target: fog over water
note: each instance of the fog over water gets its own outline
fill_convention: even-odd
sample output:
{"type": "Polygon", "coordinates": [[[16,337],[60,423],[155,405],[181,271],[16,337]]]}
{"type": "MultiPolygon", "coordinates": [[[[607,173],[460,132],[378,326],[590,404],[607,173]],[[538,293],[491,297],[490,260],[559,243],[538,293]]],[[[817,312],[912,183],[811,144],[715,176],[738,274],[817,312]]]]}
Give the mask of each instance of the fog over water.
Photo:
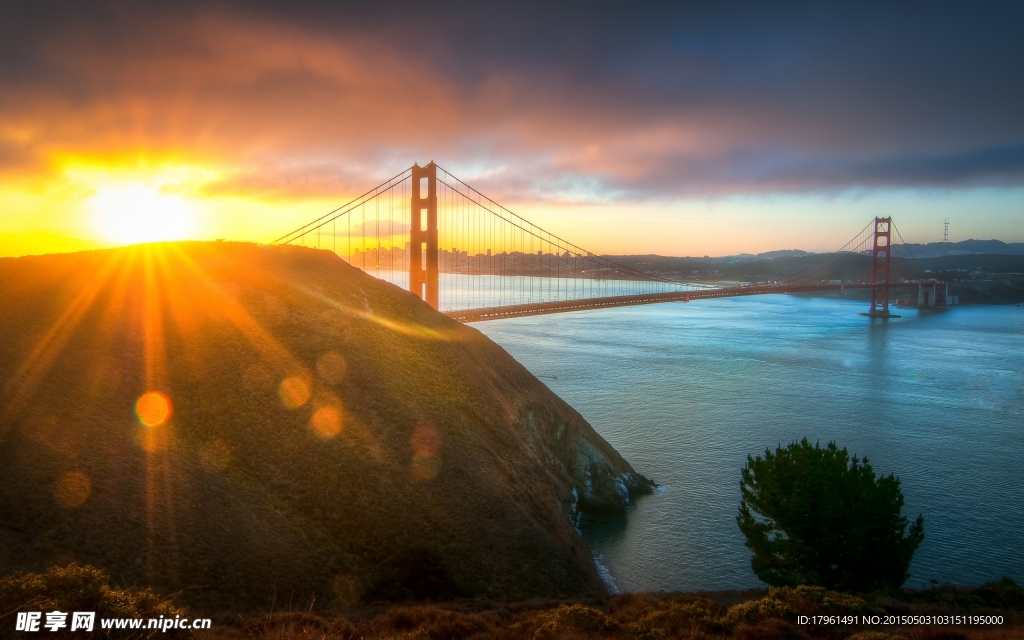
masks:
{"type": "Polygon", "coordinates": [[[583,533],[620,590],[715,590],[761,586],[750,568],[750,554],[736,525],[740,472],[748,456],[805,437],[824,443],[832,440],[870,461],[876,473],[894,473],[901,478],[907,516],[924,515],[926,539],[915,556],[907,586],[921,587],[931,579],[965,585],[978,584],[1007,575],[1024,583],[1024,494],[1020,480],[1024,447],[1024,307],[968,307],[929,313],[901,309],[903,318],[886,322],[857,316],[868,304],[849,300],[776,295],[642,306],[485,322],[472,325],[497,342],[576,409],[641,472],[664,487],[655,495],[641,500],[626,522],[591,522],[583,533]]]}

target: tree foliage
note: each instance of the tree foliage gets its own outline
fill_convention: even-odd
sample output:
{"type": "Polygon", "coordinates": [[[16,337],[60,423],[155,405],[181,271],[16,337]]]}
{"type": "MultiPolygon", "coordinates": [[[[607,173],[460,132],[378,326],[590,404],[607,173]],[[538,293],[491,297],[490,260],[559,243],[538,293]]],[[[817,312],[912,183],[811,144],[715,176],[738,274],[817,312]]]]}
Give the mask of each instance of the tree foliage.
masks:
{"type": "Polygon", "coordinates": [[[737,522],[753,553],[752,568],[762,581],[776,586],[817,585],[838,591],[861,592],[901,586],[909,576],[908,570],[913,554],[924,538],[922,515],[911,526],[901,512],[904,502],[899,479],[892,475],[876,477],[867,459],[850,458],[846,448],[839,449],[833,441],[823,448],[804,439],[774,451],[766,450],[764,456],[750,457],[742,473],[742,499],[737,522]]]}

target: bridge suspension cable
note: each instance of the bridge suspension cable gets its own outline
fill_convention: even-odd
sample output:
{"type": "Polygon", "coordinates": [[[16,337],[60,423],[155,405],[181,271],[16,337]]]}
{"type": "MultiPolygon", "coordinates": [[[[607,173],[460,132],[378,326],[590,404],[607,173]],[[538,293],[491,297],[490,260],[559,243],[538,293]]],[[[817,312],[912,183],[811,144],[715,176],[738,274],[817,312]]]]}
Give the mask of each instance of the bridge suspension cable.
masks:
{"type": "Polygon", "coordinates": [[[593,253],[523,218],[432,162],[424,168],[414,165],[339,207],[278,238],[275,242],[329,249],[351,265],[419,295],[435,307],[462,321],[676,300],[786,292],[855,289],[868,289],[887,310],[889,287],[918,281],[921,271],[898,231],[892,226],[900,242],[890,245],[889,218],[876,218],[836,252],[822,255],[820,260],[794,274],[775,281],[735,285],[680,281],[665,274],[644,271],[593,253]]]}
{"type": "Polygon", "coordinates": [[[904,262],[904,269],[903,274],[906,280],[919,279],[924,279],[925,275],[925,271],[919,260],[915,257],[910,249],[909,244],[904,240],[894,222],[893,229],[896,233],[899,240],[899,244],[894,244],[894,254],[898,254],[896,257],[904,262]]]}
{"type": "MultiPolygon", "coordinates": [[[[875,236],[874,221],[870,222],[842,247],[833,253],[822,254],[822,259],[798,272],[777,281],[777,285],[809,286],[822,283],[845,284],[866,283],[872,281],[871,251],[875,236]]],[[[893,223],[893,229],[899,238],[899,243],[893,243],[887,251],[887,256],[891,263],[891,283],[902,283],[924,279],[923,269],[913,256],[893,223]]]]}
{"type": "Polygon", "coordinates": [[[274,240],[273,244],[290,244],[310,233],[318,231],[325,225],[349,213],[356,208],[388,191],[400,185],[408,179],[411,168],[403,171],[393,177],[345,204],[274,240]]]}
{"type": "MultiPolygon", "coordinates": [[[[628,274],[636,277],[640,280],[647,280],[658,281],[677,285],[684,284],[674,280],[641,271],[592,253],[528,221],[491,199],[438,165],[438,169],[449,179],[444,181],[444,185],[468,200],[473,201],[471,197],[448,182],[454,182],[488,204],[483,204],[478,200],[474,202],[483,209],[507,222],[540,239],[545,239],[553,245],[580,256],[586,256],[588,260],[623,274],[628,274]]],[[[711,286],[690,283],[690,286],[700,287],[711,286]]]]}
{"type": "MultiPolygon", "coordinates": [[[[706,289],[708,284],[678,282],[667,277],[638,270],[593,253],[529,221],[501,205],[442,168],[435,165],[438,176],[435,183],[439,309],[448,312],[465,310],[706,289]]],[[[279,238],[277,243],[313,246],[332,250],[351,265],[404,288],[410,287],[410,268],[414,266],[416,249],[412,245],[413,223],[410,208],[413,168],[402,172],[352,200],[279,238]]],[[[427,262],[421,247],[421,261],[427,262]]]]}

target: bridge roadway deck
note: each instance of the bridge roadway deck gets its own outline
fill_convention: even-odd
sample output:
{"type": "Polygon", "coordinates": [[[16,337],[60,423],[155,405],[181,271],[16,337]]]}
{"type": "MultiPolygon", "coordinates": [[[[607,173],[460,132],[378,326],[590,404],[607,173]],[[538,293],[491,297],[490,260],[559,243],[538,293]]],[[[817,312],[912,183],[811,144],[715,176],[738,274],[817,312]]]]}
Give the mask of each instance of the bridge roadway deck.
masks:
{"type": "MultiPolygon", "coordinates": [[[[878,288],[879,284],[867,283],[848,284],[780,285],[759,285],[706,289],[665,293],[569,300],[444,312],[450,317],[463,323],[614,307],[671,302],[685,302],[701,299],[769,294],[870,289],[878,288]]],[[[890,289],[917,286],[921,281],[910,281],[890,284],[890,289]]]]}

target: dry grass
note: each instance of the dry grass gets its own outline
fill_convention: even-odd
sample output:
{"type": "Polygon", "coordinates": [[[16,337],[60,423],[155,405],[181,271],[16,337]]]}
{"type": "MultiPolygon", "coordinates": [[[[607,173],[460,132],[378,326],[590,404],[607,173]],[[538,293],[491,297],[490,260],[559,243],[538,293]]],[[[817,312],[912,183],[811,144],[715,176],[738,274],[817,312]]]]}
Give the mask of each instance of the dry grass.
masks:
{"type": "MultiPolygon", "coordinates": [[[[640,593],[572,601],[529,601],[496,604],[470,600],[414,605],[362,605],[356,608],[274,612],[268,615],[240,615],[223,612],[215,616],[212,630],[177,633],[198,640],[281,640],[299,638],[314,640],[379,640],[405,638],[424,640],[558,640],[599,639],[664,640],[669,638],[759,640],[1015,640],[1024,639],[1024,608],[1020,600],[1022,589],[1007,579],[974,589],[958,589],[959,598],[951,609],[949,599],[941,594],[953,588],[863,597],[828,591],[819,587],[773,588],[767,591],[733,592],[698,594],[640,593]],[[799,624],[797,615],[883,615],[896,613],[917,615],[943,613],[1002,615],[1005,623],[999,627],[964,626],[871,626],[860,624],[822,625],[799,624]]],[[[9,630],[13,612],[21,610],[95,610],[99,617],[203,617],[211,614],[183,609],[147,590],[112,588],[106,573],[89,567],[72,566],[39,574],[15,574],[0,581],[0,638],[9,630]]]]}
{"type": "MultiPolygon", "coordinates": [[[[186,615],[186,610],[146,589],[111,587],[106,572],[90,567],[72,565],[65,567],[54,567],[41,574],[16,573],[0,578],[0,638],[14,628],[14,619],[17,611],[90,611],[96,613],[96,618],[172,618],[186,615]]],[[[153,632],[146,631],[133,634],[126,632],[120,637],[128,638],[152,636],[153,632]]],[[[183,632],[168,630],[170,638],[183,637],[183,632]]],[[[49,637],[61,637],[52,632],[46,632],[49,637]]]]}
{"type": "Polygon", "coordinates": [[[919,594],[910,594],[897,606],[892,599],[862,598],[815,588],[801,587],[794,589],[772,589],[766,594],[629,594],[603,599],[556,603],[537,602],[486,606],[470,602],[406,607],[398,606],[381,611],[353,610],[345,614],[316,616],[311,613],[279,613],[232,625],[228,621],[212,630],[195,634],[196,640],[220,640],[308,638],[319,640],[379,640],[405,638],[423,640],[563,640],[608,639],[657,640],[676,638],[692,640],[736,639],[751,640],[1021,640],[1024,636],[1020,609],[998,610],[1007,620],[1001,628],[916,626],[912,627],[825,626],[797,625],[796,614],[882,614],[894,608],[918,613],[939,611],[932,605],[913,602],[919,594]]]}

